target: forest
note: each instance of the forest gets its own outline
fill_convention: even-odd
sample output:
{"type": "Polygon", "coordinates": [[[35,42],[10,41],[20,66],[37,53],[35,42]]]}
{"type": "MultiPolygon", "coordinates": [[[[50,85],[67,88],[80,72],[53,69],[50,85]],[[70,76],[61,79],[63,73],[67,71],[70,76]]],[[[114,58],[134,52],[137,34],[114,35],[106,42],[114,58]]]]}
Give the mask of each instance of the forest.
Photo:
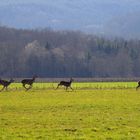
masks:
{"type": "Polygon", "coordinates": [[[37,75],[40,77],[96,77],[94,78],[103,77],[140,77],[140,40],[126,40],[122,38],[109,38],[98,36],[92,34],[88,34],[78,31],[55,31],[51,29],[47,28],[43,29],[34,29],[30,30],[10,28],[9,27],[1,26],[0,29],[0,77],[32,77],[33,75],[37,75]]]}

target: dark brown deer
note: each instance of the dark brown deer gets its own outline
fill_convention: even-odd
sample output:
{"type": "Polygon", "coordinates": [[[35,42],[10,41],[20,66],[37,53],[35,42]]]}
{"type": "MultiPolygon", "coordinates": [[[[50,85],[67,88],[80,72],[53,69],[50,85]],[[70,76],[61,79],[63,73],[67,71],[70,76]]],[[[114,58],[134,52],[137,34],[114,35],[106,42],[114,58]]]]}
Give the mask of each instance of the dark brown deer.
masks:
{"type": "Polygon", "coordinates": [[[138,87],[137,85],[136,89],[137,91],[140,86],[140,81],[138,81],[138,87]]]}
{"type": "Polygon", "coordinates": [[[67,88],[66,89],[67,91],[68,87],[72,89],[73,90],[73,88],[71,86],[71,84],[74,80],[71,78],[69,82],[65,81],[61,81],[58,85],[56,89],[60,88],[59,87],[59,86],[63,86],[67,88]]]}
{"type": "Polygon", "coordinates": [[[36,78],[37,78],[37,76],[33,76],[33,78],[31,79],[23,79],[21,82],[24,88],[27,90],[31,89],[33,84],[34,83],[36,78]],[[26,87],[26,85],[29,85],[29,87],[26,87]]]}
{"type": "Polygon", "coordinates": [[[3,87],[0,91],[3,91],[5,88],[7,91],[8,86],[13,82],[15,81],[12,79],[9,81],[0,79],[0,85],[4,86],[3,87]]]}

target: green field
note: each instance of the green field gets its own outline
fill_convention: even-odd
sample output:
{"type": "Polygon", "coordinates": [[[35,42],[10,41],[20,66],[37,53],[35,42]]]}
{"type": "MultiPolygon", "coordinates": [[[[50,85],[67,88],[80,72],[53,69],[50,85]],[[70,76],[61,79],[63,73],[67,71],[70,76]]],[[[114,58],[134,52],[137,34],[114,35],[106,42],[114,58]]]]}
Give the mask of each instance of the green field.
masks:
{"type": "MultiPolygon", "coordinates": [[[[91,89],[132,89],[136,87],[137,86],[137,82],[80,82],[78,83],[76,82],[72,84],[72,87],[76,90],[82,89],[86,90],[91,89]]],[[[57,87],[57,83],[35,83],[34,85],[34,89],[39,90],[51,89],[55,89],[57,87]]],[[[13,84],[8,88],[12,88],[10,89],[14,90],[16,89],[21,90],[19,89],[23,90],[23,88],[21,84],[22,83],[15,83],[17,84],[13,84]]]]}
{"type": "Polygon", "coordinates": [[[52,89],[56,87],[56,83],[38,83],[34,84],[34,88],[27,92],[22,88],[21,84],[12,84],[7,91],[0,92],[0,140],[67,140],[125,140],[140,139],[140,90],[136,91],[135,88],[138,83],[126,82],[106,83],[73,83],[72,87],[76,90],[67,92],[62,88],[56,90],[52,89]]]}

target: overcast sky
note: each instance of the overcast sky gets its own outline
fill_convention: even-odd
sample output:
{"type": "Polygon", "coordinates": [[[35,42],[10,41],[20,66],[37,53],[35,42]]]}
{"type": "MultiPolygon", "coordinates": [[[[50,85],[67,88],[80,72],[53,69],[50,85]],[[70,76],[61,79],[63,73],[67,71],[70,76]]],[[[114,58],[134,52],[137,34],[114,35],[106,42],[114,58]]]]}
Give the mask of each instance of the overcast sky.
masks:
{"type": "Polygon", "coordinates": [[[107,32],[120,35],[124,33],[127,35],[134,36],[136,32],[139,36],[140,28],[139,29],[140,21],[139,15],[140,11],[140,0],[0,0],[0,24],[20,28],[36,28],[40,27],[43,28],[48,27],[56,29],[70,29],[86,31],[95,33],[107,33],[107,32]],[[131,31],[131,33],[129,32],[127,31],[131,31]],[[132,31],[133,35],[131,35],[132,31]]]}

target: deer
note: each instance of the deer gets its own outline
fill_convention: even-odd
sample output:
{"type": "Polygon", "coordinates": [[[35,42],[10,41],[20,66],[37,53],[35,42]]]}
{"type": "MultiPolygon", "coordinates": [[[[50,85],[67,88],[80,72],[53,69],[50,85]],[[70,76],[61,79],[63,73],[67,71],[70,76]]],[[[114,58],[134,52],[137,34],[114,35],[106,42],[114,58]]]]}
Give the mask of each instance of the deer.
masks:
{"type": "Polygon", "coordinates": [[[74,79],[71,78],[69,82],[65,81],[60,81],[60,82],[57,87],[56,89],[60,88],[59,87],[59,86],[63,86],[67,88],[66,89],[67,91],[68,87],[72,89],[73,90],[73,88],[71,86],[71,85],[74,80],[74,79]]]}
{"type": "Polygon", "coordinates": [[[0,85],[4,86],[3,87],[0,91],[3,91],[5,88],[7,90],[9,85],[13,82],[15,81],[12,79],[10,79],[10,81],[0,79],[0,85]]]}
{"type": "Polygon", "coordinates": [[[140,81],[138,81],[138,87],[137,85],[136,89],[137,91],[140,86],[140,81]]]}
{"type": "Polygon", "coordinates": [[[31,79],[23,79],[21,82],[24,88],[27,90],[31,89],[33,84],[34,83],[36,78],[37,78],[37,76],[33,76],[33,78],[31,79]],[[26,85],[30,85],[29,86],[27,89],[26,85]]]}

